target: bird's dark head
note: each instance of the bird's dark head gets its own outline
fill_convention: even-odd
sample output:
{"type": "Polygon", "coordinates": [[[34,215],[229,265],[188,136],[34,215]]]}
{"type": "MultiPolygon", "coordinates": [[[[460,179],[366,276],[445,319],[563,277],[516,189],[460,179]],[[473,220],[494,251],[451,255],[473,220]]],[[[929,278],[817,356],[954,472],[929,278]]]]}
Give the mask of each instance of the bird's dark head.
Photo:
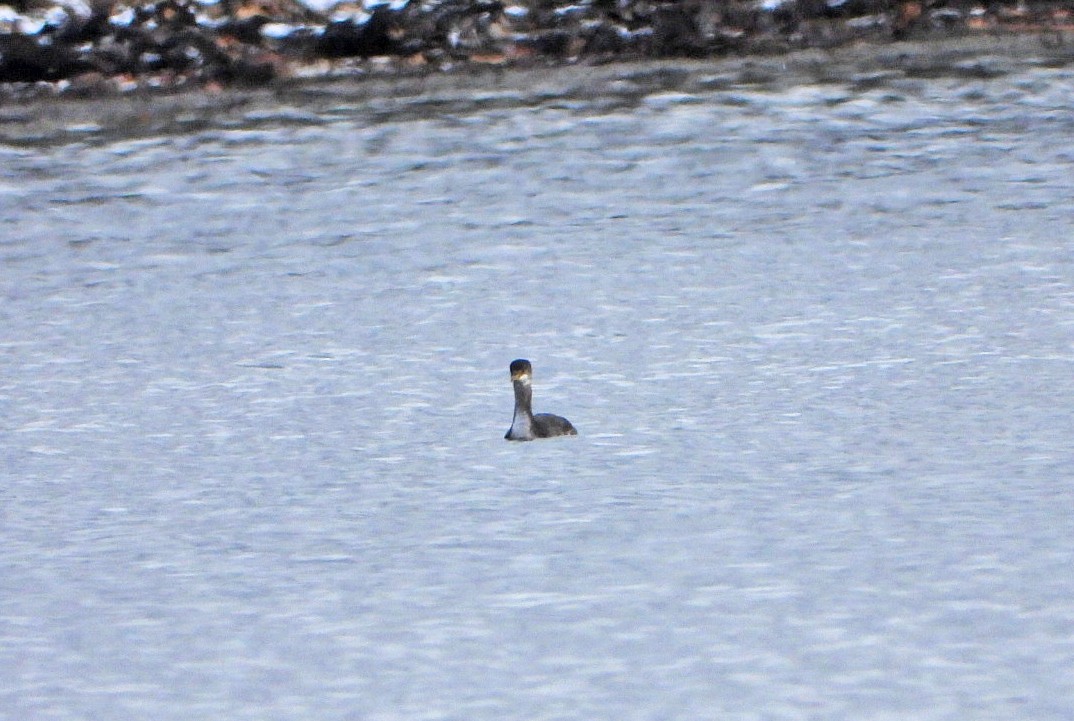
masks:
{"type": "Polygon", "coordinates": [[[529,380],[532,376],[532,367],[529,361],[524,359],[516,359],[510,365],[510,372],[512,381],[529,380]]]}

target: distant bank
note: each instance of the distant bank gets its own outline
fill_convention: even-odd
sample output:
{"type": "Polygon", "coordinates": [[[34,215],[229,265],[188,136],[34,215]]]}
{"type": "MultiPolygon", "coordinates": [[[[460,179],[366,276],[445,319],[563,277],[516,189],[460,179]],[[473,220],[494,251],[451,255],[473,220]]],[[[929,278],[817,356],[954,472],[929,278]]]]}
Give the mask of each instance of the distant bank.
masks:
{"type": "Polygon", "coordinates": [[[230,84],[193,82],[178,86],[139,85],[126,89],[106,85],[81,93],[55,87],[60,81],[10,84],[0,92],[0,144],[31,145],[193,132],[203,129],[318,124],[343,118],[371,121],[563,102],[579,107],[624,106],[660,92],[699,93],[750,86],[774,89],[815,82],[842,83],[869,88],[910,79],[949,77],[969,80],[998,78],[1030,67],[1074,67],[1074,34],[1029,32],[939,33],[908,41],[870,39],[823,47],[694,58],[631,59],[583,58],[560,62],[460,63],[450,68],[399,67],[375,60],[327,64],[316,72],[276,76],[263,82],[230,84]]]}
{"type": "Polygon", "coordinates": [[[341,74],[407,74],[452,71],[462,66],[533,66],[679,58],[704,59],[780,54],[808,49],[828,49],[865,41],[875,43],[969,34],[1030,33],[1053,45],[1063,45],[1074,24],[1074,12],[1067,3],[1037,0],[1000,0],[988,3],[966,3],[961,0],[762,0],[742,3],[711,0],[417,0],[322,2],[287,0],[141,0],[132,4],[114,0],[13,0],[0,5],[0,97],[5,101],[40,94],[91,96],[111,93],[163,91],[189,87],[263,86],[284,79],[341,74]]]}

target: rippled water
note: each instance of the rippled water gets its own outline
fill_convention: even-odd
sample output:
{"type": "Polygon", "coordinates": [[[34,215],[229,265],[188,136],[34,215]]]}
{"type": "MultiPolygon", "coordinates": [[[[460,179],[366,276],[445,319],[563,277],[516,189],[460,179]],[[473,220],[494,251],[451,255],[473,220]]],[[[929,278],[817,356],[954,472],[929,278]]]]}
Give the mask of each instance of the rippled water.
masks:
{"type": "Polygon", "coordinates": [[[334,115],[323,122],[48,148],[0,148],[0,455],[0,719],[1065,719],[1074,707],[1074,488],[1074,252],[1072,248],[1074,89],[1068,69],[1041,70],[990,80],[902,80],[865,88],[833,83],[770,92],[742,87],[651,96],[632,109],[559,102],[375,123],[334,115]],[[580,437],[518,445],[501,440],[512,414],[507,365],[516,356],[535,362],[535,408],[570,417],[580,437]]]}

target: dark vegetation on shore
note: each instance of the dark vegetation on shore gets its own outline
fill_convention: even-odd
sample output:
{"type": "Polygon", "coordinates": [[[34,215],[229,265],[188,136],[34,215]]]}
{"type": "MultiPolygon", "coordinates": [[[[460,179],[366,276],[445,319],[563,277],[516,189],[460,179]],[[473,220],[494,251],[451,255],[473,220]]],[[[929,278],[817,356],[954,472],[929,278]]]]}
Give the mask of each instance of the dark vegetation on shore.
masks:
{"type": "Polygon", "coordinates": [[[17,0],[5,6],[0,0],[0,80],[10,96],[35,91],[73,95],[187,87],[257,86],[285,77],[322,75],[337,72],[428,72],[472,64],[525,65],[566,62],[679,57],[698,58],[834,47],[859,40],[906,39],[936,33],[1038,32],[1045,42],[1061,43],[1074,22],[1074,4],[1053,0],[579,0],[414,0],[381,4],[342,3],[320,13],[293,0],[165,0],[135,4],[106,0],[65,0],[64,5],[44,0],[17,0]]]}

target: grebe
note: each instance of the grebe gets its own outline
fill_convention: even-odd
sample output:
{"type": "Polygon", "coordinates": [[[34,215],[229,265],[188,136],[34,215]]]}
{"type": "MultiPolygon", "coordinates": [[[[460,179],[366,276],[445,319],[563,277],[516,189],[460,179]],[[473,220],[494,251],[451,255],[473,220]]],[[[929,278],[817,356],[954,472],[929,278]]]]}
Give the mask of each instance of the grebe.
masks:
{"type": "Polygon", "coordinates": [[[504,437],[509,440],[524,441],[566,435],[577,435],[577,431],[567,419],[556,415],[543,413],[534,415],[531,408],[532,396],[531,380],[532,376],[532,367],[529,361],[524,359],[516,359],[509,366],[514,389],[515,405],[512,425],[504,437]]]}

